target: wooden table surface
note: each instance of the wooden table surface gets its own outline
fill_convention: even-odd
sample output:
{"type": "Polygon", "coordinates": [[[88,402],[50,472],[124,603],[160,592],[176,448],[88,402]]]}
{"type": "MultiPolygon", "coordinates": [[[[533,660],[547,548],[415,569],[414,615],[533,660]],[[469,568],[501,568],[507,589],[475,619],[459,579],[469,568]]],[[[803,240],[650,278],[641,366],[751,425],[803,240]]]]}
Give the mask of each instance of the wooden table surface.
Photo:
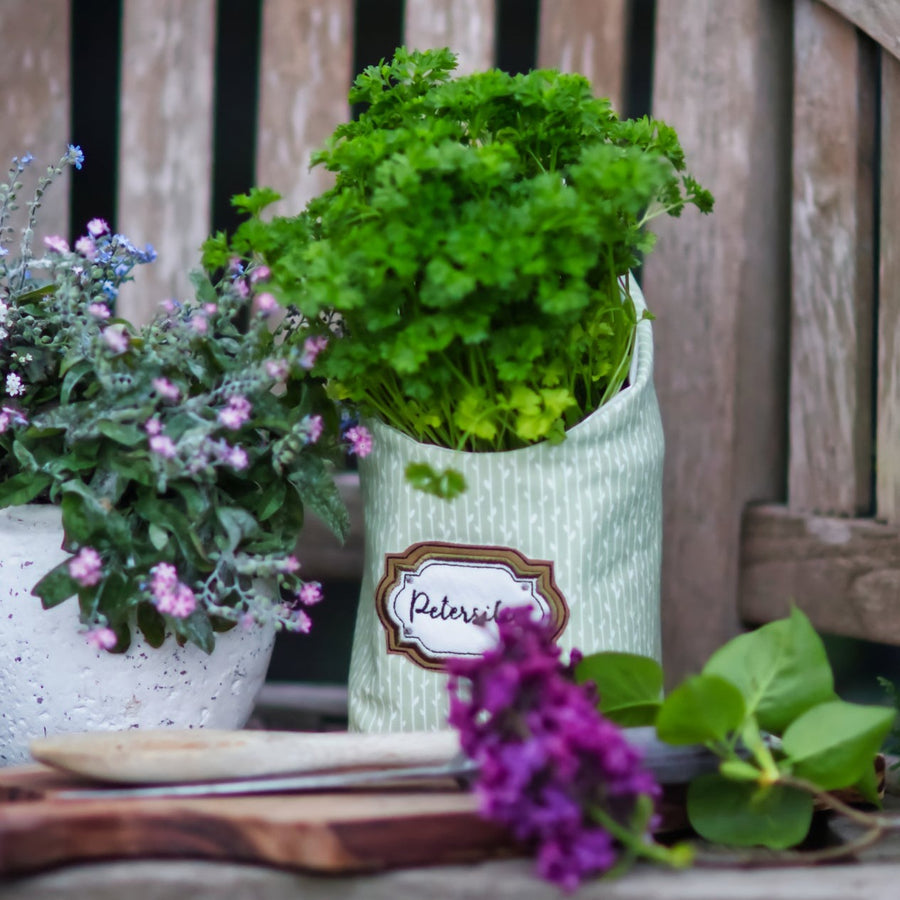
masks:
{"type": "MultiPolygon", "coordinates": [[[[170,860],[130,860],[71,865],[23,877],[0,879],[0,900],[61,900],[73,897],[89,897],[93,900],[205,900],[381,900],[556,900],[566,895],[536,877],[529,859],[501,859],[488,862],[407,868],[362,875],[313,875],[271,867],[218,861],[170,860]]],[[[743,869],[728,865],[718,868],[697,867],[679,872],[641,863],[618,881],[594,881],[573,895],[578,900],[846,900],[900,897],[900,834],[883,840],[852,862],[813,867],[743,869]]],[[[855,826],[836,821],[829,827],[839,837],[850,840],[856,832],[855,826]]],[[[886,807],[900,814],[900,796],[887,796],[886,807]]]]}

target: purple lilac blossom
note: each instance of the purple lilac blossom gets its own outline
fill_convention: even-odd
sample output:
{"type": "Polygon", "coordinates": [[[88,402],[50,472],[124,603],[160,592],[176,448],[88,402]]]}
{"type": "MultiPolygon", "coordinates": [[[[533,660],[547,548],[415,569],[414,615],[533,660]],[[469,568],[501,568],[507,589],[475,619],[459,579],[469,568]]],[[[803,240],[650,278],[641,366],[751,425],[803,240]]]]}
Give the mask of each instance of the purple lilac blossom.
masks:
{"type": "Polygon", "coordinates": [[[93,547],[83,547],[76,556],[69,560],[68,569],[70,575],[81,587],[91,587],[99,583],[102,578],[102,561],[98,552],[93,547]]]}
{"type": "Polygon", "coordinates": [[[642,767],[640,753],[628,743],[620,729],[598,713],[594,691],[573,681],[574,660],[563,667],[549,625],[533,619],[530,608],[505,609],[498,622],[498,644],[476,659],[453,659],[448,662],[450,697],[449,724],[459,730],[462,750],[480,766],[476,788],[483,816],[508,827],[515,838],[535,850],[539,875],[567,890],[574,890],[585,878],[605,872],[617,861],[618,846],[612,836],[591,818],[591,810],[600,810],[628,829],[642,794],[656,800],[661,792],[651,775],[642,767]]]}
{"type": "Polygon", "coordinates": [[[372,449],[372,437],[370,432],[363,425],[357,425],[348,428],[345,434],[345,438],[350,444],[350,452],[362,458],[368,456],[372,449]]]}
{"type": "Polygon", "coordinates": [[[264,265],[259,265],[250,272],[249,277],[252,284],[256,284],[260,282],[268,281],[271,275],[269,267],[264,265]]]}

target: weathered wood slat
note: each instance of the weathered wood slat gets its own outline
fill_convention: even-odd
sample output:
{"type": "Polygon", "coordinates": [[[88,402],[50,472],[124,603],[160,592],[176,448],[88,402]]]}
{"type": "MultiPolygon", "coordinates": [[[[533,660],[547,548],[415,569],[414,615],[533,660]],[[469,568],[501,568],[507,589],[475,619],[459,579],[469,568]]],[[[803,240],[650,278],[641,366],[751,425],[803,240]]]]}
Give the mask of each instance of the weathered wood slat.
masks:
{"type": "Polygon", "coordinates": [[[784,395],[788,292],[787,222],[789,97],[784,88],[790,77],[790,7],[781,3],[722,3],[717,0],[658,0],[653,113],[678,129],[692,172],[718,197],[718,209],[707,218],[688,210],[678,221],[657,221],[658,244],[645,265],[642,287],[655,315],[656,380],[667,440],[664,489],[663,640],[665,668],[672,682],[699,667],[739,626],[735,601],[741,512],[747,500],[780,498],[784,471],[784,395]]]}
{"type": "Polygon", "coordinates": [[[846,519],[794,514],[782,506],[749,507],[744,518],[743,549],[740,589],[740,613],[746,621],[754,623],[766,622],[787,614],[792,602],[809,614],[814,625],[823,632],[880,642],[900,644],[900,619],[896,614],[900,588],[900,530],[865,519],[846,519]]]}
{"type": "Polygon", "coordinates": [[[624,99],[624,88],[627,42],[627,0],[606,0],[602,4],[591,0],[542,0],[540,7],[538,57],[538,66],[583,74],[591,81],[598,96],[608,97],[617,112],[621,112],[624,99]]]}
{"type": "MultiPolygon", "coordinates": [[[[61,157],[70,139],[70,0],[50,0],[37,4],[27,0],[4,0],[0,5],[0,32],[3,48],[0,58],[0,151],[0,178],[5,179],[12,157],[22,157],[29,152],[35,156],[32,174],[41,174],[61,157]]],[[[42,237],[48,234],[66,234],[68,229],[68,174],[47,191],[40,213],[41,227],[35,237],[35,247],[40,249],[42,237]]],[[[25,203],[31,196],[24,193],[20,195],[20,214],[26,212],[25,203]]]]}
{"type": "Polygon", "coordinates": [[[136,322],[148,321],[163,298],[192,296],[187,274],[199,261],[199,246],[210,231],[215,13],[214,0],[125,0],[123,11],[122,68],[120,110],[119,171],[117,228],[139,244],[152,243],[158,251],[157,262],[138,271],[136,281],[122,289],[119,313],[136,322]]]}
{"type": "Polygon", "coordinates": [[[791,366],[790,413],[789,505],[793,510],[852,515],[868,512],[871,501],[871,354],[873,307],[873,173],[875,118],[874,94],[875,72],[873,48],[841,16],[812,0],[797,0],[795,7],[795,72],[794,95],[791,366]]]}
{"type": "Polygon", "coordinates": [[[279,214],[296,214],[312,197],[331,186],[332,176],[320,168],[309,170],[310,156],[333,130],[349,116],[347,96],[352,76],[352,6],[350,0],[264,0],[260,73],[260,101],[256,172],[256,183],[274,187],[285,198],[271,209],[279,214]]]}
{"type": "Polygon", "coordinates": [[[894,524],[900,523],[900,162],[895,151],[900,144],[900,61],[887,54],[882,54],[882,67],[880,253],[879,282],[876,462],[876,512],[878,517],[894,524]]]}
{"type": "Polygon", "coordinates": [[[405,42],[410,48],[421,49],[448,47],[458,54],[459,61],[458,72],[463,74],[491,67],[494,61],[495,23],[495,0],[407,0],[405,7],[405,42]]]}
{"type": "Polygon", "coordinates": [[[900,5],[894,0],[821,0],[828,6],[862,30],[896,57],[900,55],[900,5]]]}

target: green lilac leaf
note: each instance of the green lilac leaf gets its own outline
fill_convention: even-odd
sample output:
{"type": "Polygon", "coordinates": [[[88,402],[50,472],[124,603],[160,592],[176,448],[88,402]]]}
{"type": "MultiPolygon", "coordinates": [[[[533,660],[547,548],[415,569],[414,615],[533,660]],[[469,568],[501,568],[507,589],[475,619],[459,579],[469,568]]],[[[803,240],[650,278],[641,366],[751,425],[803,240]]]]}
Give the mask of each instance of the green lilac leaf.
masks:
{"type": "Polygon", "coordinates": [[[730,734],[740,726],[746,715],[744,700],[739,690],[727,680],[712,674],[703,674],[690,677],[672,691],[664,700],[656,718],[657,733],[660,739],[673,745],[720,742],[727,740],[730,734]]]}
{"type": "Polygon", "coordinates": [[[738,847],[760,846],[780,850],[795,846],[804,840],[811,824],[813,812],[813,796],[798,790],[781,785],[760,786],[744,781],[733,781],[719,774],[697,776],[689,785],[687,795],[687,812],[691,825],[702,837],[711,842],[738,847]]]}
{"type": "Polygon", "coordinates": [[[894,710],[885,707],[861,705],[838,700],[821,704],[805,712],[786,729],[782,738],[782,747],[793,775],[809,780],[826,791],[849,786],[864,778],[869,769],[874,769],[874,759],[890,729],[894,719],[894,710]]]}
{"type": "Polygon", "coordinates": [[[734,638],[713,654],[703,669],[704,674],[718,675],[734,684],[743,693],[748,715],[755,715],[761,729],[780,735],[792,721],[812,707],[835,698],[832,672],[823,643],[805,614],[795,607],[789,617],[768,624],[758,629],[734,638]]]}
{"type": "Polygon", "coordinates": [[[592,682],[597,686],[599,711],[610,720],[623,727],[645,726],[654,724],[661,702],[663,686],[663,673],[660,664],[650,657],[621,652],[607,651],[584,656],[575,667],[575,678],[580,683],[592,682]]]}

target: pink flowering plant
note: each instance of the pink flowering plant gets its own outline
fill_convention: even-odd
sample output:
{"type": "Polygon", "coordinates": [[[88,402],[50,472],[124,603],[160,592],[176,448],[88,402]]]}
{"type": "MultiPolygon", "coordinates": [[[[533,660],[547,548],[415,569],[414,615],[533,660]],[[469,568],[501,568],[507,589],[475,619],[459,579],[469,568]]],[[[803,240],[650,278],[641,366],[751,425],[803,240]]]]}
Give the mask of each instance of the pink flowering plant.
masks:
{"type": "MultiPolygon", "coordinates": [[[[71,248],[61,237],[49,237],[40,256],[30,250],[33,216],[47,183],[42,178],[20,244],[14,245],[9,221],[28,159],[16,160],[3,194],[0,254],[0,507],[36,502],[60,505],[69,558],[45,575],[33,589],[48,608],[77,595],[81,619],[93,645],[118,652],[129,648],[134,627],[156,648],[170,635],[212,652],[217,631],[260,623],[305,632],[312,626],[309,611],[322,597],[320,584],[304,579],[296,548],[306,512],[312,510],[342,538],[348,518],[333,479],[333,463],[343,452],[339,414],[310,370],[318,349],[283,341],[285,333],[302,327],[293,316],[272,327],[266,269],[233,258],[221,273],[194,272],[195,299],[164,301],[154,320],[140,330],[114,314],[116,294],[135,266],[151,261],[152,250],[138,250],[96,218],[71,248]]],[[[84,158],[72,147],[50,176],[84,158]]]]}

